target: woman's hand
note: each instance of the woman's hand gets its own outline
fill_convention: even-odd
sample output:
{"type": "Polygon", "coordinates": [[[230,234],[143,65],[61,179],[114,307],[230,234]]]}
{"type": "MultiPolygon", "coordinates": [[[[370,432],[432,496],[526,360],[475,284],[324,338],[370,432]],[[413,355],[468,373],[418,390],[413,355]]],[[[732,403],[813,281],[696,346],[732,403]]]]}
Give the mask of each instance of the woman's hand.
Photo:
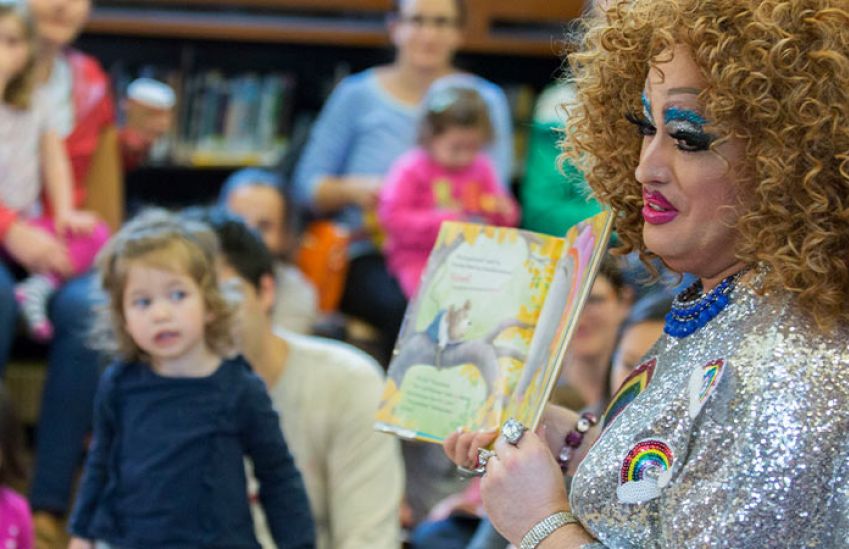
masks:
{"type": "Polygon", "coordinates": [[[544,409],[539,425],[536,431],[539,436],[544,438],[553,456],[557,456],[564,445],[565,438],[568,433],[575,428],[579,417],[579,414],[569,409],[552,404],[547,404],[544,409]]]}
{"type": "Polygon", "coordinates": [[[94,545],[91,541],[76,537],[72,537],[68,546],[68,549],[93,549],[94,545]]]}
{"type": "Polygon", "coordinates": [[[313,197],[314,206],[317,211],[325,214],[335,212],[347,206],[358,206],[364,210],[374,209],[377,205],[380,191],[383,181],[381,177],[375,176],[367,176],[351,175],[349,176],[327,176],[321,179],[316,188],[313,197]]]}
{"type": "Polygon", "coordinates": [[[54,221],[57,233],[61,235],[89,235],[95,228],[99,220],[98,216],[92,212],[76,210],[70,210],[60,214],[57,212],[54,221]]]}
{"type": "Polygon", "coordinates": [[[17,220],[8,229],[4,239],[4,245],[13,259],[26,269],[30,273],[54,273],[64,276],[70,276],[73,271],[66,246],[54,236],[42,230],[17,220]]]}
{"type": "Polygon", "coordinates": [[[512,214],[515,210],[515,206],[513,200],[506,196],[495,196],[495,202],[494,213],[504,216],[508,216],[512,214]]]}
{"type": "Polygon", "coordinates": [[[526,533],[539,521],[556,512],[570,510],[562,473],[552,454],[544,437],[548,429],[542,428],[543,438],[532,432],[526,432],[515,446],[508,443],[502,437],[497,440],[495,446],[496,456],[488,461],[481,485],[484,507],[495,528],[517,547],[526,533]]]}
{"type": "Polygon", "coordinates": [[[362,176],[349,176],[344,179],[342,190],[348,203],[358,206],[365,210],[371,209],[377,206],[380,189],[382,185],[382,179],[378,177],[362,176]]]}
{"type": "Polygon", "coordinates": [[[475,469],[478,465],[478,449],[489,447],[498,435],[498,431],[476,432],[468,432],[456,431],[446,438],[443,444],[443,450],[450,460],[458,466],[468,469],[475,469]]]}

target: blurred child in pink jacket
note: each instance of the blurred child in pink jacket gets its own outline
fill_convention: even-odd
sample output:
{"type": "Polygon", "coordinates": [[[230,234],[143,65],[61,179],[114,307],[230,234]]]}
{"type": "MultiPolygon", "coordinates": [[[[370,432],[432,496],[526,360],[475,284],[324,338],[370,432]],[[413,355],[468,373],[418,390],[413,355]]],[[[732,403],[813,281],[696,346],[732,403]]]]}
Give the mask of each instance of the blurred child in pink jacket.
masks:
{"type": "Polygon", "coordinates": [[[498,178],[492,162],[482,150],[492,138],[492,128],[486,104],[477,91],[461,84],[452,83],[432,88],[425,99],[419,130],[419,146],[405,154],[394,163],[381,190],[378,214],[386,233],[385,249],[389,271],[397,278],[406,297],[410,298],[415,294],[429,254],[436,240],[442,222],[448,220],[466,221],[505,226],[515,226],[519,218],[519,208],[498,178]]]}

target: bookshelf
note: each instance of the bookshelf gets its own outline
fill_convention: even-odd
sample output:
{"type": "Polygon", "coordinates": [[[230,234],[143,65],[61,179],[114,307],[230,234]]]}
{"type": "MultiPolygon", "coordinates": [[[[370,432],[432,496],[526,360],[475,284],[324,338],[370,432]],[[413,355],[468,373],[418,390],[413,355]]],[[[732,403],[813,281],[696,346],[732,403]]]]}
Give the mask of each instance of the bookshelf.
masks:
{"type": "MultiPolygon", "coordinates": [[[[141,75],[157,77],[176,86],[184,104],[178,107],[177,127],[167,155],[131,174],[127,182],[128,201],[133,204],[160,202],[174,205],[211,199],[227,173],[244,165],[274,165],[284,151],[293,128],[307,126],[336,82],[344,76],[391,60],[385,16],[390,0],[148,0],[99,0],[78,46],[97,57],[111,74],[119,96],[130,78],[141,75]],[[182,132],[194,132],[189,128],[193,107],[187,108],[187,87],[203,82],[263,79],[271,76],[289,81],[273,149],[248,150],[232,155],[217,154],[214,146],[195,150],[178,145],[182,132]]],[[[503,85],[514,106],[517,148],[521,149],[534,97],[559,71],[561,43],[566,23],[579,14],[583,0],[468,0],[464,45],[457,58],[458,66],[503,85]]],[[[231,148],[224,144],[218,151],[231,148]]]]}
{"type": "MultiPolygon", "coordinates": [[[[385,14],[392,4],[391,0],[229,0],[223,3],[204,0],[100,0],[86,29],[89,33],[192,39],[281,43],[318,44],[359,47],[385,47],[388,43],[385,28],[385,14]]],[[[562,25],[580,14],[584,0],[466,0],[468,13],[463,51],[477,53],[540,56],[552,55],[557,50],[556,41],[562,34],[562,25]]]]}

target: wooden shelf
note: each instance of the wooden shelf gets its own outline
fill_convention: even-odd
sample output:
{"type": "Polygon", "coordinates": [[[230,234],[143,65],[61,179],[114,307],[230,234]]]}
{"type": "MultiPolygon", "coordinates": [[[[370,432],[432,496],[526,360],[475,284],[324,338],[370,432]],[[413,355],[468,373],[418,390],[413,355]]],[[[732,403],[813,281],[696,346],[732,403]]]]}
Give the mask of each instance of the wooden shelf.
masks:
{"type": "Polygon", "coordinates": [[[208,0],[105,0],[99,3],[105,5],[126,6],[143,4],[178,7],[183,6],[254,8],[269,8],[277,10],[303,10],[317,12],[328,12],[344,10],[350,11],[386,13],[392,6],[394,0],[226,0],[222,1],[208,0]]]}
{"type": "MultiPolygon", "coordinates": [[[[95,34],[187,39],[327,45],[361,47],[383,47],[389,44],[383,14],[391,3],[387,0],[230,0],[226,3],[215,3],[205,0],[182,0],[179,4],[173,0],[149,0],[143,5],[114,0],[97,3],[85,32],[95,34]]],[[[553,56],[558,54],[565,23],[580,14],[581,0],[467,0],[468,13],[463,52],[531,56],[553,56]]]]}
{"type": "Polygon", "coordinates": [[[144,37],[257,42],[324,44],[334,44],[356,46],[380,46],[387,43],[383,26],[364,22],[319,20],[303,16],[238,15],[152,9],[103,8],[95,11],[86,28],[88,33],[144,37]]]}

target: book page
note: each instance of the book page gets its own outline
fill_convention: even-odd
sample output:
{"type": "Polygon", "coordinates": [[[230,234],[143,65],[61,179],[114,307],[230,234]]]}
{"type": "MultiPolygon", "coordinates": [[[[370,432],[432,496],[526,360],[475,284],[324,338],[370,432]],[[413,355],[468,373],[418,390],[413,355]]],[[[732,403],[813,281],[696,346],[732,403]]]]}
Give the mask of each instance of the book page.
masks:
{"type": "Polygon", "coordinates": [[[428,261],[418,293],[408,308],[388,374],[386,384],[375,427],[409,438],[439,442],[459,427],[471,430],[498,427],[503,420],[503,409],[508,397],[520,375],[542,305],[563,245],[563,239],[519,230],[466,223],[448,222],[443,224],[437,241],[428,261]]]}
{"type": "Polygon", "coordinates": [[[536,427],[544,405],[547,401],[559,375],[561,365],[584,304],[590,292],[602,258],[607,248],[612,225],[612,215],[608,212],[602,212],[573,226],[565,236],[565,249],[556,267],[546,299],[539,317],[524,369],[506,407],[505,417],[513,417],[531,428],[536,427]]]}

